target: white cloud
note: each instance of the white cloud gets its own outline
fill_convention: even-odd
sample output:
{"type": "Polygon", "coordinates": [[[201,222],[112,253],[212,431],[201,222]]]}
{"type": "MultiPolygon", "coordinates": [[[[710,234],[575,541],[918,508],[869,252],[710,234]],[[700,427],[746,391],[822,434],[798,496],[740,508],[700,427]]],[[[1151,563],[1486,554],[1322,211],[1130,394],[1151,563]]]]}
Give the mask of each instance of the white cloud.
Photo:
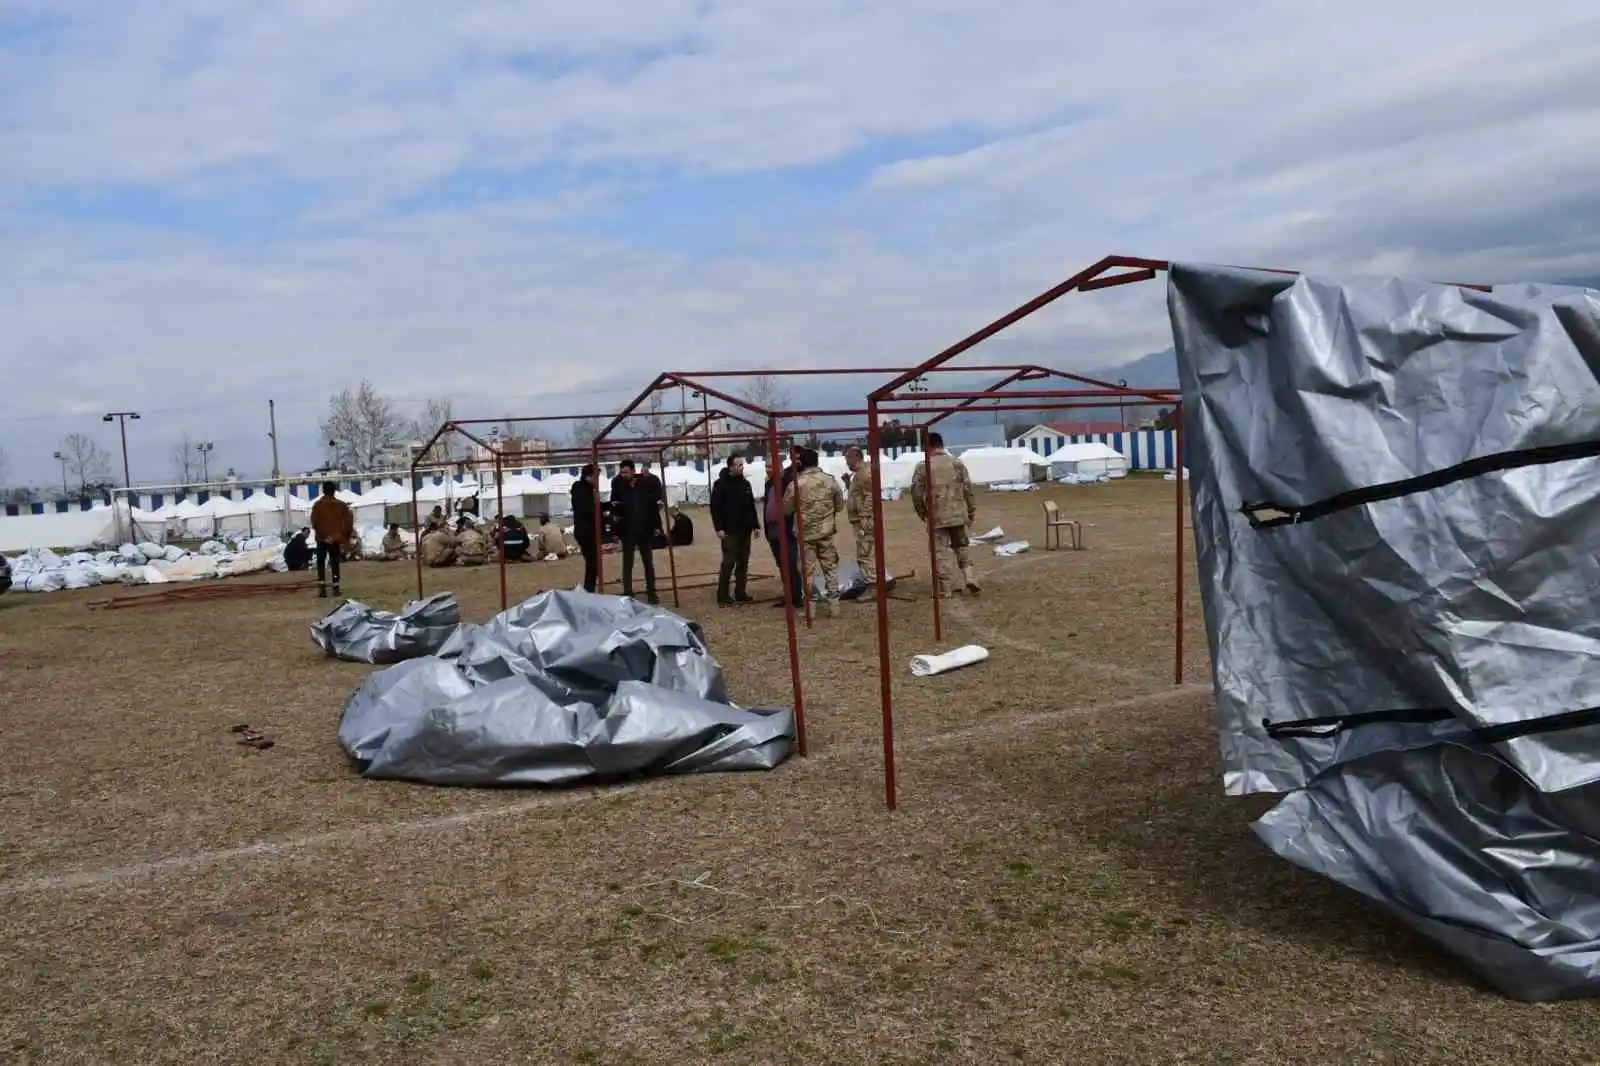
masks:
{"type": "MultiPolygon", "coordinates": [[[[586,4],[324,0],[61,5],[12,0],[0,16],[0,364],[8,378],[0,434],[14,466],[41,480],[69,413],[117,403],[153,411],[138,432],[151,443],[188,431],[217,439],[253,470],[265,466],[260,409],[269,394],[306,463],[324,396],[345,381],[368,375],[398,396],[456,395],[459,409],[561,408],[563,391],[610,404],[662,367],[915,362],[1108,251],[1308,267],[1387,269],[1469,279],[1600,274],[1594,163],[1600,152],[1600,36],[1588,1],[1469,9],[1443,0],[1248,2],[1203,8],[1178,0],[1118,6],[1020,0],[1000,14],[969,1],[589,0],[586,4]],[[155,220],[40,212],[40,195],[102,185],[156,188],[183,203],[155,220]],[[207,212],[287,183],[301,190],[261,237],[221,239],[207,212]],[[791,172],[866,151],[882,163],[870,175],[844,169],[807,196],[791,172]],[[474,175],[544,166],[533,189],[476,188],[474,175]],[[450,178],[462,186],[455,201],[403,212],[399,206],[450,178]],[[6,19],[60,21],[7,45],[6,19]],[[722,210],[707,188],[741,196],[739,210],[722,210]],[[674,221],[676,237],[644,233],[656,221],[674,221]],[[677,183],[706,175],[719,184],[680,191],[677,183]],[[957,148],[917,154],[928,137],[957,148]]],[[[1083,367],[1166,344],[1159,285],[1064,301],[973,359],[994,362],[1011,352],[1083,367]]]]}

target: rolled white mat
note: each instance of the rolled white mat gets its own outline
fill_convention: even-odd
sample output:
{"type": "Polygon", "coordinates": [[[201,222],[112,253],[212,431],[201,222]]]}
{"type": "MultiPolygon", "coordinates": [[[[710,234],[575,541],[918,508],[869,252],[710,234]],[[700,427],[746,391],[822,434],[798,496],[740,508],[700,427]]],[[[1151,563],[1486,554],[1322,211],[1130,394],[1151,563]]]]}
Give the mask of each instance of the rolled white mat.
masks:
{"type": "Polygon", "coordinates": [[[970,538],[973,542],[982,543],[997,541],[1003,538],[1005,534],[1002,527],[997,526],[985,533],[970,538]]]}
{"type": "Polygon", "coordinates": [[[981,662],[988,658],[989,653],[986,648],[976,645],[967,645],[942,654],[916,655],[910,659],[910,668],[914,676],[921,677],[932,676],[981,662]]]}
{"type": "Polygon", "coordinates": [[[994,550],[995,556],[1008,557],[1019,555],[1030,550],[1030,543],[1024,539],[997,546],[994,550]]]}

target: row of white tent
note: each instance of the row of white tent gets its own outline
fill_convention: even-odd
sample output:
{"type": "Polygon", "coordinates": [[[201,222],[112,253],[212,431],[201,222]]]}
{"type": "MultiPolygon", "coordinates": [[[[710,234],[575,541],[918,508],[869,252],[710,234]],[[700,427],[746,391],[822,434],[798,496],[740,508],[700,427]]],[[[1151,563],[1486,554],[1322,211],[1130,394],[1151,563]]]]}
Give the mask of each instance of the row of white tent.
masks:
{"type": "MultiPolygon", "coordinates": [[[[116,509],[104,506],[69,514],[30,516],[4,520],[17,527],[15,536],[0,530],[0,550],[16,550],[45,545],[78,546],[118,543],[132,535],[130,516],[139,537],[158,541],[272,533],[308,524],[312,500],[261,492],[235,499],[212,495],[202,504],[185,498],[148,512],[120,501],[116,509]]],[[[1087,475],[1122,477],[1128,470],[1128,460],[1106,444],[1067,444],[1046,457],[1021,447],[982,447],[959,453],[976,484],[1009,485],[1087,475]]],[[[422,514],[437,506],[451,512],[465,498],[477,496],[480,515],[504,513],[532,519],[545,514],[554,519],[571,515],[572,475],[550,472],[542,477],[521,473],[506,476],[501,483],[447,480],[422,486],[415,495],[422,514]]],[[[359,495],[341,488],[336,495],[353,508],[358,526],[382,526],[393,519],[409,525],[412,490],[406,485],[390,481],[359,495]]],[[[719,463],[708,472],[685,466],[669,466],[660,471],[669,505],[707,505],[712,483],[726,465],[719,463]]],[[[920,454],[881,457],[881,487],[885,498],[896,498],[911,485],[920,454]]],[[[765,491],[766,464],[758,459],[747,464],[745,473],[758,497],[765,491]]],[[[848,469],[843,456],[823,456],[822,469],[841,479],[848,469]]],[[[600,485],[602,500],[609,496],[607,484],[600,485]]]]}

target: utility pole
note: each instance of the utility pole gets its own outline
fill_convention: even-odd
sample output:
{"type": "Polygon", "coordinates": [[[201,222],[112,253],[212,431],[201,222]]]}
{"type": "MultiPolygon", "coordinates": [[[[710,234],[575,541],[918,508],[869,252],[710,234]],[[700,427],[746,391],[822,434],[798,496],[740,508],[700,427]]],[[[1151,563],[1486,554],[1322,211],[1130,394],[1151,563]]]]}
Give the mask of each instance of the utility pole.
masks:
{"type": "MultiPolygon", "coordinates": [[[[130,419],[139,420],[141,415],[134,411],[115,411],[103,415],[103,422],[109,423],[115,420],[119,424],[124,472],[124,484],[125,494],[130,510],[130,540],[134,533],[131,510],[133,504],[126,432],[126,421],[130,419]]],[[[120,513],[116,511],[113,497],[114,520],[120,537],[120,513]]]]}
{"type": "Polygon", "coordinates": [[[209,485],[209,454],[214,448],[214,442],[202,442],[195,445],[196,450],[200,453],[202,460],[202,483],[209,485]]]}
{"type": "Polygon", "coordinates": [[[280,471],[278,449],[278,440],[276,432],[275,415],[275,402],[270,398],[268,402],[269,410],[269,436],[272,446],[272,466],[271,475],[274,482],[280,478],[280,471]]]}
{"type": "Polygon", "coordinates": [[[70,491],[68,485],[68,474],[67,469],[68,457],[60,451],[56,451],[53,456],[55,460],[60,461],[62,470],[61,472],[63,491],[63,500],[70,499],[70,491]]]}

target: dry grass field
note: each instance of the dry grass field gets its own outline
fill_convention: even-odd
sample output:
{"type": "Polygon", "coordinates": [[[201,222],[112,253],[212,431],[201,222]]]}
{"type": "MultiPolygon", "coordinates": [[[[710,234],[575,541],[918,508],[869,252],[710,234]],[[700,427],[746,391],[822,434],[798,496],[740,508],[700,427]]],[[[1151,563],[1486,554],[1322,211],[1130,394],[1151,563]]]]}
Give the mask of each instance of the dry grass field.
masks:
{"type": "MultiPolygon", "coordinates": [[[[335,742],[341,705],[367,668],[324,659],[305,627],[332,604],[304,594],[110,611],[87,607],[110,590],[0,598],[0,1061],[24,1063],[1053,1063],[1573,1063],[1597,1059],[1600,1017],[1589,1003],[1525,1006],[1495,996],[1373,906],[1268,856],[1246,829],[1260,806],[1221,794],[1204,640],[1192,578],[1187,685],[1171,683],[1172,484],[1140,481],[981,498],[980,525],[1041,542],[1040,501],[1051,497],[1084,522],[1088,551],[979,557],[985,594],[952,605],[944,642],[931,641],[926,563],[909,503],[890,504],[893,568],[918,567],[892,604],[902,809],[882,809],[873,609],[859,604],[801,634],[812,753],[768,774],[712,775],[564,792],[459,790],[360,780],[335,742]],[[989,662],[947,676],[913,680],[908,656],[972,642],[991,648],[989,662]],[[277,740],[268,752],[236,745],[231,724],[249,721],[277,740]]],[[[789,702],[782,612],[763,606],[718,611],[710,587],[685,592],[682,612],[702,621],[739,702],[789,702]]],[[[410,567],[367,563],[347,568],[346,595],[394,608],[413,591],[410,567]]],[[[433,588],[454,588],[472,621],[498,609],[496,571],[429,572],[433,588]]],[[[576,580],[575,563],[515,566],[512,597],[576,580]]],[[[715,552],[701,517],[701,543],[678,556],[684,572],[711,571],[715,552]]]]}

